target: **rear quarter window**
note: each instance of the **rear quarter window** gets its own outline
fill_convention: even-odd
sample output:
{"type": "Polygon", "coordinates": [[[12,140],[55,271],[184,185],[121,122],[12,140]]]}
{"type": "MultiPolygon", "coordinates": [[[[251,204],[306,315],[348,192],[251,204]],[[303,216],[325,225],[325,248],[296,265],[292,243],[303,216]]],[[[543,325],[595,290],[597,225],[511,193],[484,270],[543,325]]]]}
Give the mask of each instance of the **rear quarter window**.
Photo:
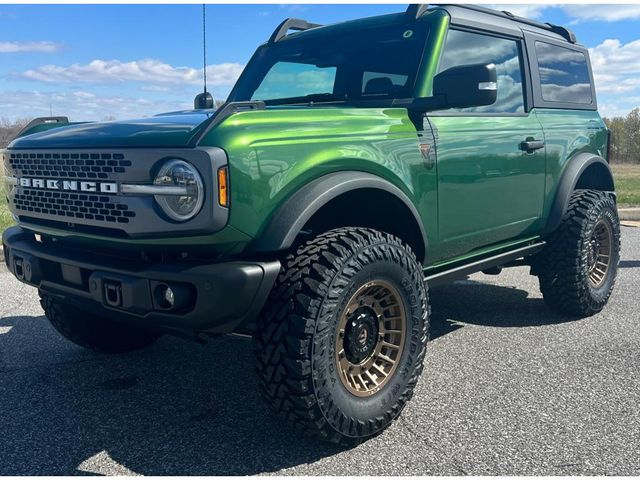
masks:
{"type": "Polygon", "coordinates": [[[542,99],[546,102],[579,104],[590,105],[593,101],[592,88],[586,55],[582,52],[539,41],[535,41],[535,47],[540,79],[542,99]]]}

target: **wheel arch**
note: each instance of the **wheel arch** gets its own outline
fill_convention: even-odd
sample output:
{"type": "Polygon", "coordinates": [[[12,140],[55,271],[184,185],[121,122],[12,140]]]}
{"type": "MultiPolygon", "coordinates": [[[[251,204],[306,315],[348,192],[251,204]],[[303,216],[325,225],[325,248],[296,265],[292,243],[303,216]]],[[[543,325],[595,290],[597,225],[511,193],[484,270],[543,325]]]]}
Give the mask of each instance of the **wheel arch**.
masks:
{"type": "Polygon", "coordinates": [[[280,251],[290,248],[301,233],[308,228],[318,231],[344,226],[365,227],[375,228],[396,235],[411,246],[419,261],[424,262],[427,249],[427,236],[419,213],[409,197],[399,188],[383,178],[369,173],[356,171],[343,171],[325,175],[314,180],[290,196],[278,209],[271,218],[266,227],[252,244],[251,250],[258,252],[280,251]]]}
{"type": "Polygon", "coordinates": [[[577,189],[590,189],[615,193],[614,179],[608,163],[602,157],[588,153],[580,153],[570,159],[562,174],[549,214],[544,234],[550,234],[558,228],[568,208],[571,195],[577,189]]]}

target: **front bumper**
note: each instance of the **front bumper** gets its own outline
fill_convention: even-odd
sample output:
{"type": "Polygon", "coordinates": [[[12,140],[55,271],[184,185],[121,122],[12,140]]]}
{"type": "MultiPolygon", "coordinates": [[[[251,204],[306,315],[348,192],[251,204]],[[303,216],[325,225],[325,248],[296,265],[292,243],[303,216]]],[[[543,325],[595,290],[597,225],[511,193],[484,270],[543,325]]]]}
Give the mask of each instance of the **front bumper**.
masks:
{"type": "Polygon", "coordinates": [[[280,270],[280,261],[236,261],[206,264],[191,262],[151,263],[105,255],[98,251],[89,253],[50,243],[39,243],[33,233],[16,226],[4,231],[2,239],[7,267],[21,281],[91,312],[121,321],[142,324],[166,331],[187,332],[229,333],[240,330],[253,320],[264,304],[280,270]],[[171,306],[164,302],[161,294],[168,285],[175,292],[175,304],[171,306]]]}

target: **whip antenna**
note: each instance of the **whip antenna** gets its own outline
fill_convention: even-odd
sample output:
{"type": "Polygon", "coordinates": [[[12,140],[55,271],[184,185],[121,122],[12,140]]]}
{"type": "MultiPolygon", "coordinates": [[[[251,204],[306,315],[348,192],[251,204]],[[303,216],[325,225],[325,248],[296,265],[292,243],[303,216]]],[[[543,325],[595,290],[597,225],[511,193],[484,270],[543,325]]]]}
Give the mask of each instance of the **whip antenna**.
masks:
{"type": "Polygon", "coordinates": [[[202,4],[202,20],[203,26],[202,24],[203,34],[203,62],[204,84],[204,93],[207,93],[207,70],[206,72],[207,67],[206,44],[206,4],[202,4]]]}
{"type": "Polygon", "coordinates": [[[204,88],[203,93],[198,94],[195,98],[194,103],[194,109],[210,109],[214,107],[214,101],[212,95],[207,90],[207,63],[206,40],[206,4],[202,4],[202,20],[203,42],[203,86],[204,88]]]}

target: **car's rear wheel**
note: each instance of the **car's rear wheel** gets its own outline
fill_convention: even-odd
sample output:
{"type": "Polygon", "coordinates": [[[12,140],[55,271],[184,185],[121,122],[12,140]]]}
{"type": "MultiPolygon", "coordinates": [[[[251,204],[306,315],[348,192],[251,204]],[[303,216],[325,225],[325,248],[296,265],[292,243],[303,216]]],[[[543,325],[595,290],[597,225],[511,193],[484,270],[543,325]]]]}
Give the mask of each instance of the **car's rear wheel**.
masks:
{"type": "Polygon", "coordinates": [[[85,312],[73,305],[60,300],[50,295],[40,292],[40,302],[47,318],[55,329],[64,337],[75,344],[85,348],[106,353],[123,353],[144,348],[156,342],[161,335],[160,333],[135,326],[117,322],[104,317],[85,312]]]}
{"type": "Polygon", "coordinates": [[[257,366],[261,389],[268,402],[294,427],[335,443],[353,443],[382,431],[398,416],[411,395],[422,369],[428,329],[427,291],[421,267],[410,249],[401,240],[388,234],[364,228],[342,228],[327,232],[304,244],[288,257],[268,303],[259,320],[255,339],[257,366]]]}
{"type": "Polygon", "coordinates": [[[559,228],[548,238],[546,248],[541,253],[538,265],[540,286],[545,302],[553,309],[562,313],[583,317],[589,316],[599,312],[603,309],[611,295],[614,286],[618,268],[620,245],[620,226],[615,202],[611,195],[604,192],[589,190],[578,190],[573,193],[566,213],[559,228]]]}

